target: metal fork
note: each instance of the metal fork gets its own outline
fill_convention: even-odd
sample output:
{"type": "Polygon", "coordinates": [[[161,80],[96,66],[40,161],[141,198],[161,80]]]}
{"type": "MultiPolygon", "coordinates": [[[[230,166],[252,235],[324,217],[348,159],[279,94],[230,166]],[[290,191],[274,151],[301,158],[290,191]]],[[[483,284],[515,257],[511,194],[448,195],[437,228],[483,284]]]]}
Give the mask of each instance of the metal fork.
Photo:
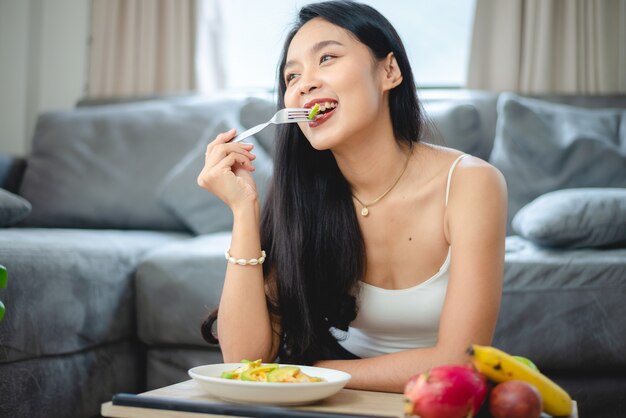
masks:
{"type": "Polygon", "coordinates": [[[257,125],[237,135],[231,142],[235,143],[239,142],[248,137],[257,133],[271,124],[306,122],[311,121],[307,118],[311,109],[305,108],[286,108],[278,111],[274,115],[268,122],[257,125]]]}

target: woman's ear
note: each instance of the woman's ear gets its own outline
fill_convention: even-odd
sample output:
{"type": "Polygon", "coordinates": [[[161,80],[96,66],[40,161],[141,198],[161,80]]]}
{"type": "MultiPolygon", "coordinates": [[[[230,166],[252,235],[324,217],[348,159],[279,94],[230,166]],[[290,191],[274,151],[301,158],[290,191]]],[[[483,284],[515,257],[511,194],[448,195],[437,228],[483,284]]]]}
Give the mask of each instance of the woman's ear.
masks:
{"type": "Polygon", "coordinates": [[[403,79],[402,74],[395,57],[392,51],[385,58],[382,64],[383,66],[383,81],[382,79],[383,89],[386,91],[392,89],[401,83],[403,79]]]}

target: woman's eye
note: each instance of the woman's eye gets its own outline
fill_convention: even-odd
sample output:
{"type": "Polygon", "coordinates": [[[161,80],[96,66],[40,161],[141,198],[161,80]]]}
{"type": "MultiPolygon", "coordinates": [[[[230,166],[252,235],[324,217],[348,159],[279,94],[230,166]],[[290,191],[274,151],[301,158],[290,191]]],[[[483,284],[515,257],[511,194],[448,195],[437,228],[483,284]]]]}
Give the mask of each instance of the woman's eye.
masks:
{"type": "Polygon", "coordinates": [[[334,56],[326,54],[327,55],[322,55],[320,59],[320,63],[323,63],[333,58],[334,58],[334,56]]]}
{"type": "Polygon", "coordinates": [[[288,84],[298,75],[291,73],[293,74],[288,74],[285,78],[287,84],[288,84]]]}

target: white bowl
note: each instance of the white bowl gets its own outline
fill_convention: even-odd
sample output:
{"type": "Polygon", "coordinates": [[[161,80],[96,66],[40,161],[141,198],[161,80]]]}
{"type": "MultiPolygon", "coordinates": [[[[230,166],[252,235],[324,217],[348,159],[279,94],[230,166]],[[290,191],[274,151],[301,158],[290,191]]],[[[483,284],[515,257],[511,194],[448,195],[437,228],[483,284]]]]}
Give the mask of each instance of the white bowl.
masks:
{"type": "Polygon", "coordinates": [[[351,378],[349,374],[338,370],[296,365],[308,376],[324,378],[325,382],[287,383],[253,382],[227,379],[220,377],[222,372],[235,369],[241,366],[241,363],[223,363],[194,367],[188,371],[189,376],[201,386],[209,394],[230,402],[281,405],[299,405],[311,403],[333,395],[342,389],[351,378]]]}

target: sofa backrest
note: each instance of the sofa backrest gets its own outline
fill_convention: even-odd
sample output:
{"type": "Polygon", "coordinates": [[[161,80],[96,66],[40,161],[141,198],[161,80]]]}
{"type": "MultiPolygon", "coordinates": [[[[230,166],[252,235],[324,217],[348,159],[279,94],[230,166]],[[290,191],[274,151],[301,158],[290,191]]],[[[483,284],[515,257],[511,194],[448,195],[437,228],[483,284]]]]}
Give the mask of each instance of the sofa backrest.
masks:
{"type": "MultiPolygon", "coordinates": [[[[212,225],[205,228],[190,227],[169,204],[164,206],[160,195],[163,182],[173,168],[191,152],[211,139],[204,137],[205,129],[218,123],[235,125],[240,124],[240,131],[267,120],[276,110],[274,102],[267,97],[244,98],[240,95],[214,98],[195,96],[177,96],[171,99],[150,100],[133,103],[107,104],[84,102],[75,110],[42,114],[38,121],[31,154],[27,158],[25,172],[18,192],[32,203],[33,211],[23,225],[37,226],[186,230],[213,230],[212,225]]],[[[425,140],[443,144],[491,161],[494,141],[498,135],[498,105],[500,94],[480,91],[457,90],[437,93],[426,91],[420,93],[420,100],[435,128],[425,140]]],[[[626,95],[588,96],[554,95],[537,97],[547,102],[594,108],[626,108],[626,95]]],[[[9,172],[6,164],[0,164],[0,177],[9,178],[15,189],[24,165],[22,161],[9,172]]],[[[271,127],[253,137],[271,156],[274,131],[271,127]]],[[[526,203],[530,195],[519,196],[514,188],[509,190],[510,197],[519,204],[526,203]]],[[[222,214],[219,229],[224,229],[226,215],[222,214]]],[[[192,173],[195,167],[188,167],[187,172],[192,173]]]]}

